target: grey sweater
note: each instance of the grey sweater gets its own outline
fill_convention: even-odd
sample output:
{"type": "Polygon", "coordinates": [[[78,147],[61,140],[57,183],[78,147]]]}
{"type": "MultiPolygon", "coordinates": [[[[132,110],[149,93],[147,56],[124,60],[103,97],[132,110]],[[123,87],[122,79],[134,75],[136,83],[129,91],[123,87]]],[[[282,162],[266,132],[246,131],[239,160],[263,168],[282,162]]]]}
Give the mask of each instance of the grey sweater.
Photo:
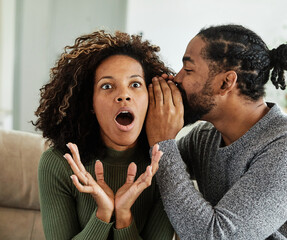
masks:
{"type": "Polygon", "coordinates": [[[181,240],[190,239],[217,239],[253,240],[274,239],[287,239],[287,116],[282,113],[277,105],[267,103],[271,110],[245,134],[229,146],[221,147],[222,136],[210,123],[202,122],[192,129],[190,133],[178,141],[170,140],[160,142],[160,148],[164,153],[160,162],[159,170],[156,175],[162,197],[166,211],[175,229],[181,240]],[[192,179],[196,179],[200,192],[195,189],[192,179]]]}

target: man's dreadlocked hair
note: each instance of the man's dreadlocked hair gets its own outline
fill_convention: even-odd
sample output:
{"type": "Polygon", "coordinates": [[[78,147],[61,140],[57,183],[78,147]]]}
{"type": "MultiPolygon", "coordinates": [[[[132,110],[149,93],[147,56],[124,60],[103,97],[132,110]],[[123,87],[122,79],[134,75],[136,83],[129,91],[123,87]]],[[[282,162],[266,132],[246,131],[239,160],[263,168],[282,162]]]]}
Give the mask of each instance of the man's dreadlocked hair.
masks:
{"type": "MultiPolygon", "coordinates": [[[[81,153],[82,161],[88,161],[89,157],[99,156],[103,154],[104,145],[100,136],[99,125],[95,115],[92,113],[93,107],[93,95],[95,71],[101,62],[107,58],[114,55],[127,55],[137,60],[142,66],[144,72],[145,80],[147,87],[153,77],[165,73],[169,74],[172,73],[159,58],[157,52],[161,49],[157,46],[151,45],[149,41],[143,41],[140,35],[131,35],[121,32],[117,32],[113,35],[101,30],[88,35],[84,35],[76,39],[74,46],[66,46],[63,53],[57,62],[55,67],[51,68],[50,81],[40,89],[41,95],[40,104],[35,114],[38,118],[34,125],[43,132],[43,137],[47,138],[55,147],[65,152],[67,152],[66,143],[72,142],[77,144],[81,153]]],[[[144,127],[139,138],[144,147],[148,147],[144,127]]]]}
{"type": "Polygon", "coordinates": [[[264,86],[269,79],[270,71],[272,68],[271,80],[277,89],[281,88],[283,91],[286,87],[284,75],[284,70],[287,70],[287,44],[282,44],[277,48],[269,51],[266,45],[260,37],[252,31],[240,25],[220,25],[202,29],[198,34],[198,36],[205,41],[206,45],[202,52],[202,56],[208,61],[210,72],[214,74],[222,71],[235,70],[238,76],[237,82],[240,93],[253,100],[257,100],[261,97],[265,95],[265,90],[264,86]]]}

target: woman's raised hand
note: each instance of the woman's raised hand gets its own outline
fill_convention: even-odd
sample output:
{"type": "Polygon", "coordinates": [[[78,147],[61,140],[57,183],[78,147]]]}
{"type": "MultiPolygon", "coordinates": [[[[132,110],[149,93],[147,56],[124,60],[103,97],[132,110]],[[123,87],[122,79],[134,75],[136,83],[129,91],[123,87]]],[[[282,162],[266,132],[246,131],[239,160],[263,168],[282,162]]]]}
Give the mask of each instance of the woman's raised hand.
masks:
{"type": "Polygon", "coordinates": [[[76,145],[68,142],[67,146],[70,150],[73,156],[67,153],[63,156],[66,158],[74,173],[71,177],[76,188],[81,192],[86,193],[90,193],[96,201],[98,207],[96,215],[101,220],[109,223],[114,210],[114,193],[104,181],[104,175],[103,166],[101,162],[97,161],[95,165],[95,172],[97,181],[93,178],[89,172],[87,172],[85,168],[81,162],[79,153],[78,149],[76,145]]]}
{"type": "Polygon", "coordinates": [[[131,208],[134,203],[138,197],[145,189],[151,185],[152,178],[156,172],[158,168],[158,163],[163,153],[159,149],[158,143],[153,148],[152,156],[152,160],[151,165],[147,166],[146,171],[140,175],[136,181],[134,182],[137,170],[137,167],[135,163],[131,163],[128,168],[126,182],[117,192],[115,196],[115,205],[116,227],[118,229],[127,227],[131,224],[132,220],[131,208]]]}
{"type": "Polygon", "coordinates": [[[136,181],[134,182],[137,170],[136,163],[131,163],[128,168],[126,182],[117,192],[115,196],[112,190],[104,181],[104,172],[102,163],[96,160],[95,169],[96,181],[85,168],[81,162],[79,152],[77,146],[69,142],[67,145],[73,156],[67,153],[63,156],[66,158],[74,173],[71,177],[76,188],[81,192],[86,193],[90,193],[95,200],[98,206],[97,212],[96,214],[98,218],[105,222],[109,222],[114,211],[116,216],[116,227],[118,229],[127,227],[131,224],[132,220],[131,208],[138,197],[145,189],[151,185],[152,178],[157,170],[159,161],[163,153],[159,149],[158,143],[153,146],[151,165],[147,166],[146,171],[140,175],[136,181]]]}

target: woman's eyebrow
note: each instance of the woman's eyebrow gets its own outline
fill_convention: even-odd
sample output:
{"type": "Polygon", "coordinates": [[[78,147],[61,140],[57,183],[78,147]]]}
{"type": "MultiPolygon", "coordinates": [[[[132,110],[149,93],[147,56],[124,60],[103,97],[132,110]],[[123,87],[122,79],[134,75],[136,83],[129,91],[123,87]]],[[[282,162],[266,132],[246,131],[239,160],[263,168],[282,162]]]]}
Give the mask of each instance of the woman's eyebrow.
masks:
{"type": "Polygon", "coordinates": [[[108,79],[115,79],[111,76],[104,76],[100,78],[97,82],[100,82],[101,80],[108,79]]]}
{"type": "MultiPolygon", "coordinates": [[[[112,80],[115,78],[111,76],[104,76],[100,78],[97,82],[97,83],[101,81],[102,80],[107,79],[111,79],[112,80]]],[[[143,76],[136,74],[132,75],[128,78],[134,78],[138,77],[144,79],[143,76]]]]}
{"type": "Polygon", "coordinates": [[[130,78],[134,78],[137,77],[144,78],[140,75],[136,75],[138,74],[134,75],[131,75],[130,78]]]}

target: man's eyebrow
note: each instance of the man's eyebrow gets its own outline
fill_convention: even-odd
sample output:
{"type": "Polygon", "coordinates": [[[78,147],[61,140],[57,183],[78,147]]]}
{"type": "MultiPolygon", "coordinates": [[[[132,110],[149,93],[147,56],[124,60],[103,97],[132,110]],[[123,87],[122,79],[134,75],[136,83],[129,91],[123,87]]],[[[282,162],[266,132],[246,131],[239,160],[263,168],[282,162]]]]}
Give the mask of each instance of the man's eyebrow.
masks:
{"type": "Polygon", "coordinates": [[[182,61],[183,63],[187,61],[190,62],[195,65],[195,64],[194,60],[187,56],[186,56],[182,58],[182,61]]]}

